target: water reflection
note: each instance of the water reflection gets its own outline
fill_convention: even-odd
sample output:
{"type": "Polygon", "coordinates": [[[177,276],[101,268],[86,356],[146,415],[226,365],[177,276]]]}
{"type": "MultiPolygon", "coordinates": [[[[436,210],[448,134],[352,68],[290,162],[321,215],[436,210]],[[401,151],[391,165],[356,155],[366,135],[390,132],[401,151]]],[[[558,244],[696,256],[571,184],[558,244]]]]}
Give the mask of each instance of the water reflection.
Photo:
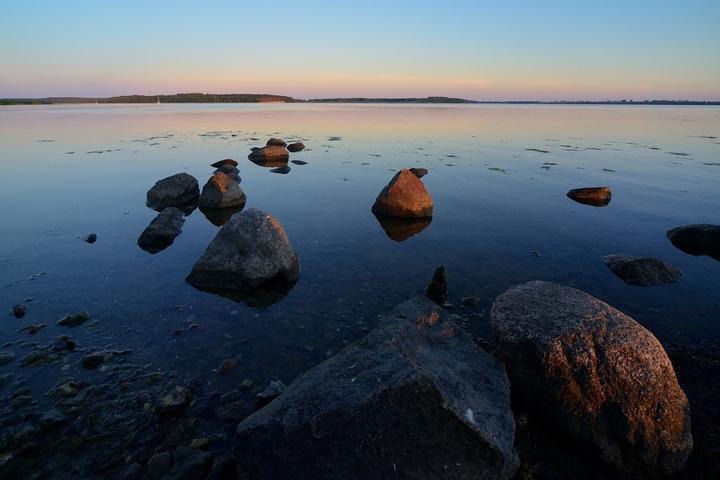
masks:
{"type": "Polygon", "coordinates": [[[377,220],[388,237],[397,242],[402,242],[419,233],[426,229],[432,223],[432,217],[416,218],[404,218],[384,216],[375,214],[377,220]]]}
{"type": "Polygon", "coordinates": [[[244,208],[245,204],[224,208],[219,208],[199,207],[200,212],[214,225],[218,226],[222,226],[229,221],[233,214],[240,212],[244,208]]]}
{"type": "Polygon", "coordinates": [[[231,290],[204,287],[193,285],[197,290],[221,296],[231,300],[237,303],[243,303],[252,308],[263,310],[279,302],[288,295],[290,291],[294,288],[295,284],[280,279],[276,279],[266,283],[251,291],[243,292],[231,290]]]}

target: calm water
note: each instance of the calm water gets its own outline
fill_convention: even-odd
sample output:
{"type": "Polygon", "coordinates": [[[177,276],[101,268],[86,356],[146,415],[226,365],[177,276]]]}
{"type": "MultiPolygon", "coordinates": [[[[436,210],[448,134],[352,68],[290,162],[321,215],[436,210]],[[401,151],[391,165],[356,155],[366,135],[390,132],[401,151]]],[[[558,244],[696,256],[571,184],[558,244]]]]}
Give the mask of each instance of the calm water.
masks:
{"type": "MultiPolygon", "coordinates": [[[[210,374],[225,357],[239,358],[239,368],[216,382],[252,378],[260,385],[275,377],[288,381],[372,328],[378,313],[421,291],[438,264],[449,266],[451,302],[472,294],[482,298],[475,334],[486,335],[488,311],[493,299],[509,286],[537,278],[579,287],[632,315],[668,345],[720,340],[720,262],[708,257],[693,257],[678,250],[664,237],[667,229],[688,223],[720,223],[720,107],[699,107],[288,105],[11,106],[0,109],[0,306],[8,311],[14,303],[28,303],[28,315],[20,321],[9,317],[0,323],[3,342],[23,340],[45,344],[68,332],[84,347],[130,348],[135,362],[178,371],[179,375],[210,374]],[[218,229],[198,209],[188,217],[182,233],[168,249],[153,256],[137,248],[137,237],[156,214],[145,206],[145,193],[157,179],[186,170],[203,184],[212,173],[209,163],[228,157],[238,160],[248,205],[270,212],[282,222],[302,261],[301,279],[283,300],[262,311],[191,287],[183,281],[218,229]],[[427,228],[401,243],[388,238],[369,207],[397,168],[422,165],[431,171],[423,180],[435,201],[435,216],[427,228]],[[686,273],[680,284],[642,289],[624,284],[603,265],[601,256],[612,253],[653,256],[674,264],[686,273]],[[262,146],[270,135],[302,140],[309,149],[290,158],[309,162],[281,176],[246,160],[251,146],[262,146]],[[615,196],[606,209],[575,204],[564,195],[571,187],[610,185],[615,196]],[[60,316],[86,308],[97,322],[69,330],[54,324],[60,316]],[[33,337],[18,329],[30,323],[48,323],[33,337]],[[97,232],[98,243],[88,245],[80,237],[97,232]]],[[[29,369],[10,364],[0,367],[0,372],[19,371],[34,389],[60,375],[60,365],[29,369]]],[[[71,361],[68,375],[83,375],[78,356],[71,361]]],[[[15,342],[11,348],[19,359],[31,346],[15,342]]]]}

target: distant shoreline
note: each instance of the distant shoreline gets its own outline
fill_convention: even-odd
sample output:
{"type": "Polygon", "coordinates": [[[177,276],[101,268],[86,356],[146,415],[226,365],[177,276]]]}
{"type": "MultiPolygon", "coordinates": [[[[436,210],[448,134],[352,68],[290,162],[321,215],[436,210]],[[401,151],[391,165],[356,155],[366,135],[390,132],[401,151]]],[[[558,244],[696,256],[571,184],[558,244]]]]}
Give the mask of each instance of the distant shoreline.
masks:
{"type": "Polygon", "coordinates": [[[100,98],[84,97],[9,98],[0,98],[0,105],[40,105],[63,104],[136,104],[173,103],[356,103],[379,104],[479,104],[542,105],[670,105],[693,106],[720,105],[720,101],[672,100],[657,99],[636,101],[632,100],[607,100],[603,101],[583,100],[564,100],[556,101],[522,100],[495,101],[489,100],[471,100],[459,98],[436,96],[420,98],[416,97],[394,98],[343,97],[335,98],[297,99],[287,96],[267,94],[223,94],[181,93],[168,95],[129,95],[100,98]]]}

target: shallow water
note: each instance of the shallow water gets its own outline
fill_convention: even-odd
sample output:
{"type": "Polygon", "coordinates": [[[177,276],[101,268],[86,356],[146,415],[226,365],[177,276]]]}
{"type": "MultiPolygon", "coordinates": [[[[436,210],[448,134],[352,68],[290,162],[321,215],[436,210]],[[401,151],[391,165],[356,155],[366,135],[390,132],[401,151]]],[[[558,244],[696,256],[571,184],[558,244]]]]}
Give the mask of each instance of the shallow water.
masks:
{"type": "MultiPolygon", "coordinates": [[[[68,333],[83,347],[129,349],[132,361],[178,372],[178,376],[210,375],[224,358],[238,358],[238,367],[228,376],[207,381],[232,384],[249,377],[259,385],[278,377],[286,382],[374,327],[378,313],[423,290],[437,264],[449,266],[451,303],[473,294],[481,298],[475,335],[487,335],[488,310],[494,298],[509,286],[537,278],[579,287],[633,316],[668,345],[720,341],[720,262],[707,256],[693,257],[673,247],[664,232],[677,225],[720,222],[720,107],[413,105],[88,105],[1,107],[0,112],[0,308],[26,302],[29,314],[21,320],[9,317],[0,323],[0,334],[18,359],[33,347],[30,342],[46,344],[68,333]],[[187,219],[182,233],[168,249],[152,256],[136,246],[137,237],[157,213],[145,207],[145,193],[156,180],[185,170],[204,184],[213,171],[208,164],[227,157],[237,159],[248,205],[270,212],[282,222],[303,264],[300,280],[282,300],[263,310],[195,289],[183,281],[218,229],[197,209],[187,219]],[[399,167],[423,166],[431,172],[422,179],[436,202],[433,222],[403,242],[391,240],[370,211],[374,198],[399,167]],[[686,274],[678,284],[643,289],[624,284],[600,260],[609,253],[655,256],[676,266],[686,274]],[[308,162],[281,176],[246,160],[251,146],[262,146],[270,136],[302,140],[308,148],[290,158],[308,162]],[[602,209],[575,203],[564,195],[571,188],[604,185],[614,189],[611,203],[602,209]],[[70,329],[54,324],[59,317],[85,308],[97,322],[70,329]],[[47,323],[34,337],[19,329],[31,323],[47,323]],[[99,236],[93,245],[81,239],[91,232],[99,236]]],[[[0,367],[0,372],[18,372],[39,395],[59,376],[62,364],[30,369],[13,362],[0,367]]],[[[100,375],[83,371],[78,357],[71,357],[63,375],[100,375]]]]}

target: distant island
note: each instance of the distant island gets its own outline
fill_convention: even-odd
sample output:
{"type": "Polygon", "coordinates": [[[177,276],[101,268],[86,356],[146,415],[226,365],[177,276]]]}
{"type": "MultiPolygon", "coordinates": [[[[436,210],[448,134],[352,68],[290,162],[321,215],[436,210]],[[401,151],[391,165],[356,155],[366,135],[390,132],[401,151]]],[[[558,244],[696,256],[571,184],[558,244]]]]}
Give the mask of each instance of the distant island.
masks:
{"type": "Polygon", "coordinates": [[[282,95],[264,94],[219,94],[197,93],[179,93],[167,95],[126,95],[101,98],[83,97],[10,98],[0,98],[0,105],[69,104],[142,104],[165,103],[269,103],[273,102],[290,103],[378,103],[401,104],[528,104],[553,105],[720,105],[720,101],[670,100],[607,100],[603,101],[585,100],[563,101],[515,100],[504,101],[474,100],[441,96],[397,98],[375,98],[359,97],[321,98],[305,100],[282,95]]]}

